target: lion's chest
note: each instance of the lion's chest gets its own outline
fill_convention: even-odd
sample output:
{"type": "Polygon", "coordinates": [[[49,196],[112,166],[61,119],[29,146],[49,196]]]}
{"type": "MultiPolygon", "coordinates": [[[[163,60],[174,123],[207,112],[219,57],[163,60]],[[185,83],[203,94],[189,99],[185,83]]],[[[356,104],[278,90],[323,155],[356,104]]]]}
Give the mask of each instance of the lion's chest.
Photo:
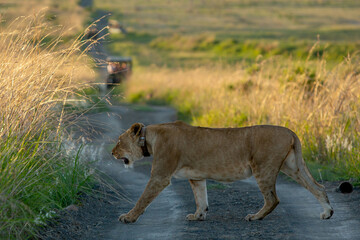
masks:
{"type": "Polygon", "coordinates": [[[174,178],[187,179],[197,180],[210,179],[225,182],[232,182],[238,180],[245,179],[251,176],[252,172],[250,167],[246,167],[226,168],[222,167],[214,168],[194,169],[189,167],[184,167],[180,169],[174,174],[174,178]]]}

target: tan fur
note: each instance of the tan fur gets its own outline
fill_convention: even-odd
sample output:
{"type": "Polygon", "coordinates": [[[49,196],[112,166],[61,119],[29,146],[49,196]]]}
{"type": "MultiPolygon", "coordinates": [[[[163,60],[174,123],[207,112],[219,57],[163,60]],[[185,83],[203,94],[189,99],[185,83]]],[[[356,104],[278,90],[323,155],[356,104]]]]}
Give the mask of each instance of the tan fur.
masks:
{"type": "MultiPolygon", "coordinates": [[[[309,190],[319,201],[325,210],[320,216],[322,220],[332,217],[333,211],[323,186],[317,183],[310,174],[302,157],[300,142],[296,134],[287,128],[276,126],[257,126],[241,128],[225,128],[221,129],[194,127],[178,121],[170,123],[146,126],[146,140],[149,152],[154,157],[150,179],[142,195],[132,210],[120,216],[119,220],[126,223],[135,222],[145,209],[164,188],[169,185],[172,177],[184,178],[189,180],[194,193],[197,209],[195,213],[187,216],[187,220],[204,220],[208,208],[206,184],[206,178],[224,182],[230,182],[247,178],[254,175],[264,199],[264,206],[257,214],[249,214],[245,219],[249,221],[262,219],[274,209],[279,202],[275,188],[276,179],[280,170],[309,190]]],[[[142,158],[142,151],[139,145],[140,132],[143,124],[137,123],[120,136],[117,144],[111,153],[118,159],[125,157],[129,160],[130,164],[142,158]]]]}

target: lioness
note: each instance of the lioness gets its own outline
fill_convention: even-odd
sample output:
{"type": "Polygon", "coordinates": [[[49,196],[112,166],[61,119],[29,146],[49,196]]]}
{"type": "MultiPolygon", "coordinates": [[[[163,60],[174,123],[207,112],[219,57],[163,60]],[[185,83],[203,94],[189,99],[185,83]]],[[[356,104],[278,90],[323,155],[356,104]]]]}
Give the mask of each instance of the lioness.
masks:
{"type": "Polygon", "coordinates": [[[285,173],[311,192],[318,200],[324,209],[320,215],[320,219],[328,219],[332,216],[333,211],[323,186],[317,183],[310,174],[302,157],[301,144],[295,133],[285,127],[264,125],[240,128],[212,128],[194,127],[180,121],[172,123],[145,126],[140,123],[135,123],[124,133],[120,137],[112,152],[115,158],[123,160],[125,165],[130,166],[136,161],[146,156],[153,155],[154,159],[152,164],[151,177],[142,195],[133,209],[119,217],[119,221],[126,223],[135,222],[157,195],[169,184],[172,177],[189,179],[194,195],[196,203],[196,213],[187,215],[187,220],[205,220],[208,207],[206,179],[211,179],[223,182],[229,182],[254,176],[264,198],[264,206],[255,214],[249,214],[244,218],[248,221],[262,219],[272,211],[278,205],[279,200],[276,194],[275,185],[279,170],[285,173]]]}

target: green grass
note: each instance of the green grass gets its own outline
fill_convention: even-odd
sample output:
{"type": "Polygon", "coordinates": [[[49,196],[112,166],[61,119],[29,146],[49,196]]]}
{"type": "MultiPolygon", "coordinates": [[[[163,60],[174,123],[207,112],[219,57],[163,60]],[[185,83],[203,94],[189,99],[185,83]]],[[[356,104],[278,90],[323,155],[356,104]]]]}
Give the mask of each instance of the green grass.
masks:
{"type": "Polygon", "coordinates": [[[40,226],[45,225],[47,221],[56,216],[56,210],[77,202],[80,193],[85,193],[91,191],[92,183],[94,179],[91,170],[84,161],[80,158],[81,148],[72,154],[67,153],[61,143],[52,138],[50,133],[45,130],[35,137],[27,136],[22,137],[10,136],[1,140],[0,149],[0,164],[1,168],[0,175],[0,239],[21,239],[36,235],[36,229],[40,226]]]}
{"type": "Polygon", "coordinates": [[[320,182],[325,180],[328,181],[336,181],[340,180],[345,178],[339,174],[334,168],[329,165],[320,164],[320,163],[312,161],[307,161],[307,168],[308,166],[310,172],[315,179],[320,182]]]}
{"type": "Polygon", "coordinates": [[[234,38],[230,38],[222,40],[216,38],[212,36],[201,35],[197,36],[182,36],[175,34],[174,36],[166,38],[161,37],[155,39],[150,43],[150,47],[170,51],[208,52],[214,54],[219,57],[225,58],[236,58],[249,61],[254,60],[260,56],[264,58],[269,58],[275,56],[281,56],[285,58],[294,57],[298,59],[310,59],[323,58],[329,61],[335,61],[339,62],[349,55],[354,55],[358,50],[360,46],[360,43],[337,42],[327,43],[321,43],[316,46],[309,56],[309,52],[314,47],[314,41],[285,40],[281,41],[277,40],[270,41],[262,40],[251,40],[240,41],[234,38]]]}
{"type": "Polygon", "coordinates": [[[207,190],[224,190],[230,187],[230,186],[220,183],[209,183],[211,184],[207,184],[207,190]]]}
{"type": "Polygon", "coordinates": [[[342,132],[338,131],[334,131],[334,133],[326,135],[324,138],[319,136],[315,139],[310,139],[308,138],[304,144],[303,153],[305,159],[308,160],[308,165],[311,172],[317,180],[324,180],[333,181],[344,180],[344,179],[352,181],[356,185],[360,185],[360,163],[359,159],[360,143],[358,133],[352,132],[354,127],[348,126],[342,132]]]}

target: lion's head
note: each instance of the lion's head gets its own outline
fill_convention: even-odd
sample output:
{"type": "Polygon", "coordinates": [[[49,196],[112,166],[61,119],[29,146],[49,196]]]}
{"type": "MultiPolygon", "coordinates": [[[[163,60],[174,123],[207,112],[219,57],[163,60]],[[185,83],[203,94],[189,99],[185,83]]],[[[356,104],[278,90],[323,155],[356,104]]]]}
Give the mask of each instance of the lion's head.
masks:
{"type": "Polygon", "coordinates": [[[141,129],[145,126],[141,123],[134,123],[125,133],[121,134],[116,145],[112,150],[112,154],[116,159],[120,159],[124,161],[125,167],[132,167],[134,162],[143,158],[143,153],[140,145],[140,141],[141,129]]]}

